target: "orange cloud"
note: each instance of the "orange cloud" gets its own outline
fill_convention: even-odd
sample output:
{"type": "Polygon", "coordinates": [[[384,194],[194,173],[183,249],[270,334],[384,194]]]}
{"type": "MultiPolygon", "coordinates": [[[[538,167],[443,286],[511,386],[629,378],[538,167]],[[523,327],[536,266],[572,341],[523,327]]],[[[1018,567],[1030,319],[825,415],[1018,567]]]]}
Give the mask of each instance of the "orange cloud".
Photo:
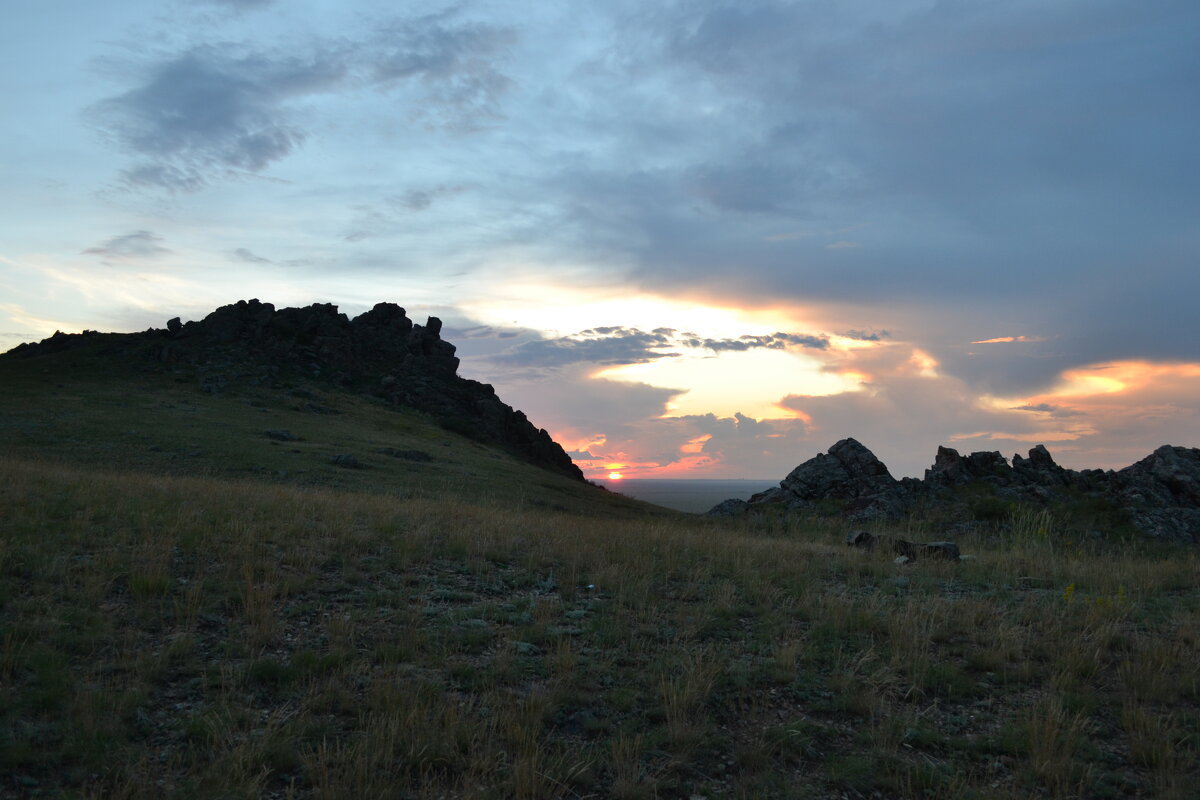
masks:
{"type": "Polygon", "coordinates": [[[1065,371],[1059,384],[1047,393],[1027,400],[1029,404],[1051,400],[1061,401],[1089,399],[1104,395],[1152,391],[1157,386],[1200,378],[1200,363],[1158,363],[1143,361],[1124,361],[1106,363],[1065,371]]]}
{"type": "Polygon", "coordinates": [[[1082,428],[1078,430],[1068,430],[1060,431],[1044,430],[1031,433],[989,432],[977,432],[951,435],[948,439],[952,442],[958,442],[978,440],[997,441],[1010,441],[1036,443],[1074,441],[1095,431],[1087,428],[1082,428]]]}
{"type": "Polygon", "coordinates": [[[919,349],[913,349],[912,354],[908,361],[909,365],[915,368],[917,374],[927,377],[938,377],[937,369],[939,362],[927,353],[919,349]]]}
{"type": "Polygon", "coordinates": [[[1044,337],[1035,337],[1023,336],[1010,336],[993,338],[989,339],[972,341],[971,344],[985,344],[1008,343],[1029,343],[1046,341],[1044,337]]]}
{"type": "MultiPolygon", "coordinates": [[[[1200,441],[1200,363],[1159,363],[1140,360],[1129,360],[1097,364],[1065,371],[1056,385],[1044,393],[1020,399],[1019,404],[1008,408],[1024,414],[1034,411],[1045,411],[1046,426],[1037,433],[1046,442],[1075,440],[1069,448],[1063,448],[1064,462],[1074,466],[1121,468],[1144,456],[1155,447],[1166,443],[1195,447],[1200,441]],[[1070,417],[1069,425],[1061,417],[1070,417]]],[[[1032,436],[1023,434],[1007,437],[1016,440],[1033,441],[1032,436]]]]}

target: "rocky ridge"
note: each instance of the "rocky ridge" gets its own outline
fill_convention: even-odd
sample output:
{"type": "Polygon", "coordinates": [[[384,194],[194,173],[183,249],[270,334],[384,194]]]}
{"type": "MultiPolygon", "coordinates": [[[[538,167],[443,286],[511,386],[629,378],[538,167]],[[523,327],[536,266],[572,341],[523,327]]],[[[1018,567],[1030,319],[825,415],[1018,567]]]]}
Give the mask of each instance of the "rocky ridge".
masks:
{"type": "MultiPolygon", "coordinates": [[[[385,302],[352,319],[331,304],[279,309],[255,299],[220,307],[201,320],[182,323],[178,317],[167,321],[167,328],[129,334],[96,333],[66,334],[58,332],[43,342],[20,345],[4,357],[29,357],[99,344],[102,357],[139,359],[194,379],[202,392],[220,393],[241,383],[254,386],[286,384],[298,378],[329,383],[342,389],[375,395],[395,405],[413,408],[430,414],[446,429],[502,448],[531,463],[583,482],[583,474],[551,436],[497,397],[492,386],[459,376],[455,345],[440,339],[442,322],[431,316],[423,326],[412,321],[401,306],[385,302]]],[[[314,413],[331,413],[330,409],[311,404],[314,413]]]]}
{"type": "Polygon", "coordinates": [[[980,516],[980,510],[1002,512],[1022,503],[1044,506],[1074,502],[1097,502],[1114,511],[1145,536],[1163,540],[1200,542],[1200,449],[1165,445],[1134,464],[1120,470],[1070,470],[1057,464],[1043,444],[1030,449],[1028,456],[1014,455],[1010,464],[999,452],[978,452],[962,455],[952,448],[939,447],[934,462],[921,480],[910,478],[897,480],[869,449],[849,437],[795,468],[775,487],[752,497],[749,501],[728,500],[714,507],[708,514],[722,516],[741,514],[772,506],[791,512],[825,516],[841,516],[854,521],[893,520],[930,507],[967,519],[980,516]]]}

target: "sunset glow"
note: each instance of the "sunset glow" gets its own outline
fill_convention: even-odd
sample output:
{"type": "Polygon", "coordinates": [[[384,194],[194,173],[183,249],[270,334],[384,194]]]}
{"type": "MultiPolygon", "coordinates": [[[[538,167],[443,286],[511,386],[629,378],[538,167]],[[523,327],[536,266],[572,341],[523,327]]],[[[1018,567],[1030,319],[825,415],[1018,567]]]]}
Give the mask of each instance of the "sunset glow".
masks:
{"type": "Polygon", "coordinates": [[[790,329],[798,323],[786,310],[728,306],[684,300],[651,293],[632,294],[623,286],[592,285],[585,289],[557,281],[542,273],[551,271],[528,265],[512,268],[519,277],[513,277],[506,268],[497,270],[499,291],[493,287],[486,298],[458,303],[459,307],[476,319],[497,326],[516,325],[565,334],[612,324],[619,319],[621,325],[648,331],[661,328],[669,328],[715,338],[767,333],[790,329]]]}
{"type": "Polygon", "coordinates": [[[709,413],[725,416],[742,413],[757,419],[778,417],[777,400],[790,393],[812,396],[834,395],[859,390],[864,376],[852,370],[842,373],[828,369],[828,362],[822,357],[808,354],[769,350],[701,355],[607,368],[594,372],[594,377],[668,388],[687,387],[687,391],[676,396],[667,406],[664,416],[676,417],[709,413]]]}

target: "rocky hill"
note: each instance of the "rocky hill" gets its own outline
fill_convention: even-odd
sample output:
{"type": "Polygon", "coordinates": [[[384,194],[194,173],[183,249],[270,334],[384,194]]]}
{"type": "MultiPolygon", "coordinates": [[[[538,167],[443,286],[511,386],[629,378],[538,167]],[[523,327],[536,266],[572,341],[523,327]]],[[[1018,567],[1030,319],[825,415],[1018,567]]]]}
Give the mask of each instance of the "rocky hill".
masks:
{"type": "Polygon", "coordinates": [[[1164,445],[1140,461],[1121,470],[1073,470],[1060,467],[1042,444],[1030,450],[1027,457],[1014,454],[1011,463],[998,452],[975,452],[965,456],[950,448],[939,447],[933,464],[922,479],[896,479],[870,450],[850,437],[793,469],[777,486],[746,501],[726,500],[708,513],[715,515],[742,514],[769,507],[813,515],[838,515],[854,520],[895,520],[916,512],[935,509],[945,516],[976,520],[1005,513],[1022,503],[1044,506],[1087,504],[1107,508],[1110,519],[1120,519],[1146,536],[1166,540],[1200,542],[1200,449],[1164,445]]]}
{"type": "MultiPolygon", "coordinates": [[[[498,398],[492,386],[458,376],[454,345],[440,338],[441,320],[430,316],[425,325],[415,324],[400,306],[385,302],[352,319],[330,304],[278,309],[269,303],[246,300],[218,308],[203,319],[182,324],[178,317],[167,322],[166,328],[128,334],[97,333],[65,334],[60,332],[41,342],[22,345],[1,357],[19,359],[90,347],[98,358],[150,365],[196,383],[203,392],[219,394],[239,386],[267,387],[299,377],[353,392],[373,395],[395,405],[427,412],[448,430],[500,448],[528,462],[582,482],[582,473],[549,434],[498,398]]],[[[311,403],[314,413],[323,409],[311,403]]]]}

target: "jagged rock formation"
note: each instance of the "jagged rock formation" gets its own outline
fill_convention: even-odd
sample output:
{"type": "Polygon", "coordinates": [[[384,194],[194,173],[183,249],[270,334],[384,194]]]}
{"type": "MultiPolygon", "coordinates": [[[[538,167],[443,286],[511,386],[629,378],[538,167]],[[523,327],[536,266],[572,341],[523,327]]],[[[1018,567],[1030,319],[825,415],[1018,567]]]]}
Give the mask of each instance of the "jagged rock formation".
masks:
{"type": "Polygon", "coordinates": [[[935,507],[945,512],[967,514],[964,496],[985,497],[1006,507],[1005,503],[1051,504],[1091,500],[1103,502],[1124,516],[1141,533],[1158,539],[1200,542],[1200,449],[1165,445],[1137,463],[1118,471],[1065,469],[1056,463],[1044,445],[1036,445],[1025,457],[1014,455],[1011,464],[997,452],[977,452],[962,456],[952,448],[940,447],[923,480],[910,479],[896,480],[873,453],[854,439],[844,439],[823,453],[797,466],[777,487],[756,495],[743,505],[725,501],[708,513],[717,516],[731,516],[773,504],[788,511],[820,515],[839,515],[854,520],[898,519],[919,509],[935,507]]]}
{"type": "Polygon", "coordinates": [[[839,441],[829,451],[799,465],[781,481],[780,486],[752,497],[750,503],[783,503],[792,509],[813,511],[834,510],[861,518],[898,516],[905,510],[909,486],[891,476],[887,468],[873,453],[860,443],[851,438],[839,441]]]}
{"type": "MultiPolygon", "coordinates": [[[[141,358],[177,372],[190,373],[203,391],[217,393],[237,384],[264,385],[298,377],[331,383],[344,389],[368,393],[433,415],[446,429],[498,446],[534,464],[581,481],[584,475],[546,431],[533,426],[524,414],[501,402],[490,385],[459,377],[455,346],[440,338],[442,322],[431,316],[425,325],[415,324],[398,304],[382,303],[351,320],[331,303],[280,309],[256,299],[220,307],[202,319],[184,324],[177,318],[168,321],[166,329],[153,329],[137,334],[59,333],[41,342],[19,346],[4,356],[19,358],[60,351],[100,342],[105,357],[141,358]]],[[[315,413],[331,413],[329,409],[309,403],[315,413]]]]}

